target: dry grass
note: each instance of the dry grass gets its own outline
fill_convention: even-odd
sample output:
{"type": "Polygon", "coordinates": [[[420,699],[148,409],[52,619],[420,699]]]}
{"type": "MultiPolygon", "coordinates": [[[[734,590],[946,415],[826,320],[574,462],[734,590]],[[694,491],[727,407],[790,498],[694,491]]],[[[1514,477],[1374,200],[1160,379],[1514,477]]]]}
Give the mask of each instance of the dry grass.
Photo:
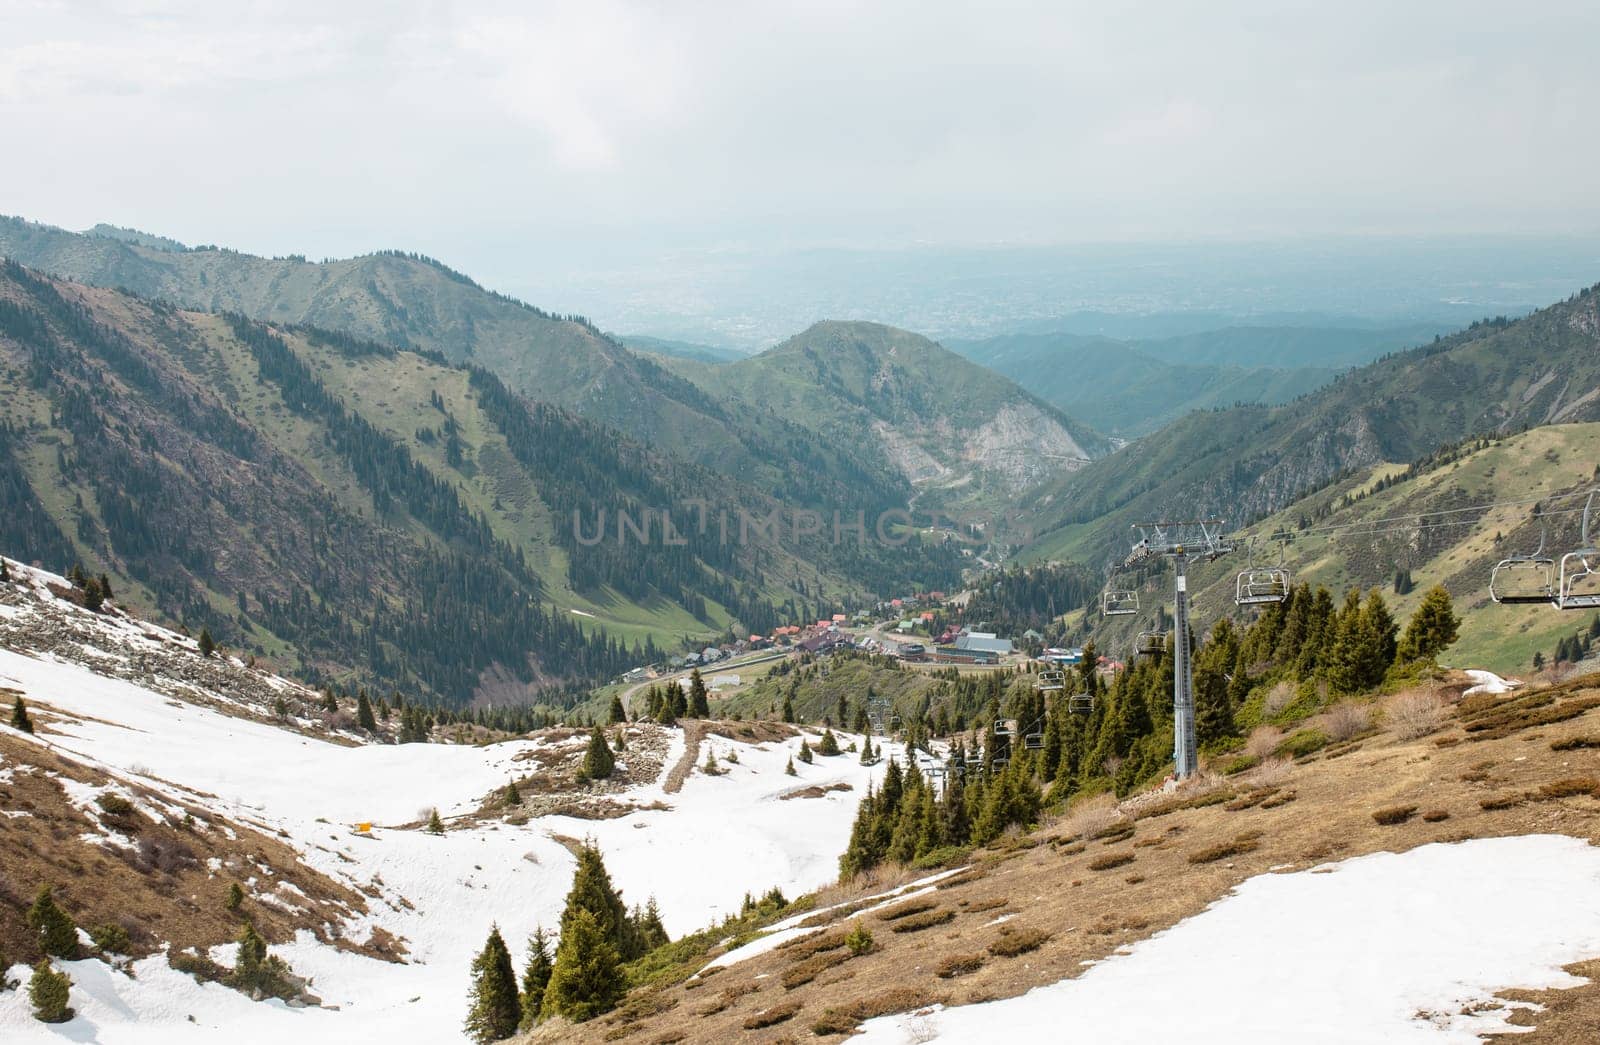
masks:
{"type": "Polygon", "coordinates": [[[890,922],[906,918],[934,909],[937,905],[937,901],[930,899],[920,899],[901,904],[887,909],[879,913],[876,917],[881,921],[890,922]]]}
{"type": "Polygon", "coordinates": [[[816,954],[838,949],[846,946],[846,931],[841,930],[833,932],[819,932],[796,938],[779,945],[779,949],[785,952],[791,960],[798,960],[816,954]]]}
{"type": "Polygon", "coordinates": [[[1561,751],[1600,748],[1600,735],[1586,734],[1551,742],[1550,746],[1552,751],[1561,751]]]}
{"type": "Polygon", "coordinates": [[[1244,783],[1253,787],[1270,787],[1282,785],[1295,772],[1292,760],[1284,758],[1267,758],[1245,776],[1244,783]]]}
{"type": "Polygon", "coordinates": [[[781,975],[780,981],[787,991],[808,983],[837,964],[849,960],[850,954],[819,953],[806,958],[785,969],[781,975]]]}
{"type": "Polygon", "coordinates": [[[1074,803],[1061,823],[1063,835],[1074,838],[1088,838],[1118,820],[1119,816],[1115,795],[1101,794],[1074,803]]]}
{"type": "Polygon", "coordinates": [[[1437,694],[1430,691],[1414,690],[1401,693],[1390,699],[1384,708],[1386,725],[1402,740],[1412,740],[1438,731],[1446,722],[1447,716],[1445,704],[1437,694]]]}
{"type": "Polygon", "coordinates": [[[1539,790],[1540,797],[1547,799],[1554,799],[1586,795],[1600,798],[1600,780],[1586,776],[1559,779],[1542,785],[1539,790]]]}
{"type": "Polygon", "coordinates": [[[867,998],[849,1005],[827,1009],[812,1027],[813,1033],[819,1036],[853,1033],[861,1021],[895,1013],[909,1011],[937,1003],[941,999],[921,989],[909,988],[897,988],[867,998]]]}

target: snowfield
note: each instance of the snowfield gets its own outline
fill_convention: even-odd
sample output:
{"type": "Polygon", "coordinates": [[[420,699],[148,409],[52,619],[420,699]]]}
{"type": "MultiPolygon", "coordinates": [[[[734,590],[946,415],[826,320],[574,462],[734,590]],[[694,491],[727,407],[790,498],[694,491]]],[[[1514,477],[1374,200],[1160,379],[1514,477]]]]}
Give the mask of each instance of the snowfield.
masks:
{"type": "Polygon", "coordinates": [[[1031,991],[1017,998],[868,1021],[857,1043],[1083,1040],[1108,1045],[1168,1040],[1235,1045],[1239,1043],[1475,1043],[1483,1032],[1512,1030],[1493,1010],[1469,1017],[1460,1013],[1503,989],[1572,987],[1581,982],[1560,967],[1600,953],[1600,849],[1572,837],[1540,835],[1427,845],[1402,854],[1379,853],[1292,874],[1265,874],[1248,880],[1204,912],[1089,968],[1081,976],[1031,991]]]}
{"type": "MultiPolygon", "coordinates": [[[[459,1041],[462,1036],[471,959],[498,922],[520,967],[525,940],[537,925],[556,927],[576,861],[557,837],[595,839],[626,902],[656,898],[667,930],[676,936],[738,911],[744,895],[777,886],[792,897],[832,881],[860,796],[885,767],[862,767],[853,755],[796,764],[797,777],[783,773],[801,739],[758,745],[706,737],[726,773],[712,778],[695,771],[677,794],[665,794],[660,780],[617,797],[641,805],[664,804],[609,821],[546,816],[519,827],[502,823],[456,829],[439,836],[393,826],[415,822],[435,806],[446,819],[476,808],[481,798],[534,767],[514,760],[539,742],[516,741],[479,747],[433,744],[344,746],[183,702],[73,664],[0,650],[0,685],[23,691],[28,701],[81,719],[49,724],[58,735],[35,738],[71,757],[274,834],[284,831],[315,869],[359,888],[382,883],[365,919],[344,927],[345,937],[364,941],[377,926],[405,939],[411,960],[400,966],[338,951],[307,934],[276,948],[327,1007],[294,1009],[276,1001],[255,1003],[226,987],[202,984],[169,969],[162,954],[135,963],[132,978],[96,960],[60,964],[73,978],[74,1021],[51,1029],[32,1020],[24,989],[0,994],[0,1041],[214,1042],[224,1032],[231,1042],[459,1041]],[[784,801],[788,791],[844,783],[851,789],[784,801]],[[375,824],[370,838],[351,830],[360,821],[375,824]]],[[[684,749],[679,731],[667,756],[670,769],[684,749]]],[[[221,963],[232,965],[233,947],[212,952],[221,963]]]]}

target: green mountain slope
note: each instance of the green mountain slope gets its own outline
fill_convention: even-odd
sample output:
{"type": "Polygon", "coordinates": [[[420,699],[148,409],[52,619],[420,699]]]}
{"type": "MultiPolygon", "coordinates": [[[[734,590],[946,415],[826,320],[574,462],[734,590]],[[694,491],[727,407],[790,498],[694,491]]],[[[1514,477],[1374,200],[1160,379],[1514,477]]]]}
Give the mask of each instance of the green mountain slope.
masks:
{"type": "Polygon", "coordinates": [[[1143,520],[1213,514],[1241,524],[1282,508],[1334,478],[1384,462],[1416,460],[1440,446],[1480,433],[1514,431],[1529,426],[1600,419],[1600,288],[1593,288],[1518,321],[1489,320],[1429,345],[1345,373],[1329,385],[1289,405],[1273,408],[1254,406],[1191,414],[1032,495],[1024,507],[1036,524],[1030,557],[1065,557],[1096,564],[1122,555],[1129,524],[1143,520]]]}
{"type": "Polygon", "coordinates": [[[0,548],[61,570],[74,559],[112,576],[119,596],[236,644],[294,662],[306,675],[347,675],[458,700],[520,700],[542,685],[604,677],[651,656],[651,645],[712,636],[734,622],[755,629],[881,590],[950,582],[955,553],[914,543],[902,549],[862,548],[751,530],[749,540],[722,540],[716,526],[696,530],[682,504],[703,499],[707,516],[764,517],[780,505],[764,492],[665,456],[559,407],[523,400],[490,371],[307,327],[267,326],[240,317],[188,312],[119,292],[60,282],[7,262],[0,271],[0,479],[9,510],[0,514],[0,548]],[[650,533],[648,540],[618,530],[620,510],[650,533]],[[674,511],[677,540],[668,541],[657,513],[674,511]],[[606,539],[590,539],[606,511],[606,539]]]}
{"type": "Polygon", "coordinates": [[[787,424],[757,410],[725,406],[648,357],[632,352],[579,317],[555,315],[483,288],[466,276],[423,256],[391,252],[313,263],[300,257],[264,258],[212,247],[186,249],[172,241],[102,225],[90,236],[13,218],[0,218],[0,254],[34,268],[90,285],[123,288],[141,296],[208,311],[233,311],[268,322],[310,325],[384,343],[436,351],[455,362],[468,361],[490,369],[519,394],[569,408],[657,448],[709,466],[805,504],[860,503],[875,509],[902,502],[909,492],[891,469],[819,443],[806,428],[787,424]]]}
{"type": "Polygon", "coordinates": [[[973,361],[1008,376],[1051,405],[1111,435],[1128,438],[1144,435],[1191,411],[1241,403],[1282,404],[1331,381],[1338,370],[1320,366],[1283,369],[1274,367],[1184,363],[1149,354],[1144,345],[1093,336],[1062,334],[1021,334],[951,344],[952,348],[973,361]]]}
{"type": "Polygon", "coordinates": [[[924,337],[879,324],[860,322],[821,322],[761,355],[717,366],[680,363],[677,367],[715,397],[763,411],[818,434],[827,445],[850,447],[855,454],[887,463],[925,495],[944,503],[1006,503],[1021,491],[1072,470],[1110,449],[1105,437],[1028,394],[1006,378],[974,364],[924,337]]]}
{"type": "MultiPolygon", "coordinates": [[[[1545,605],[1498,605],[1489,600],[1488,587],[1493,565],[1508,555],[1533,553],[1544,536],[1547,552],[1560,553],[1578,548],[1583,495],[1600,480],[1600,423],[1547,425],[1505,438],[1474,441],[1410,467],[1383,462],[1286,507],[1249,529],[1255,543],[1215,562],[1192,567],[1190,586],[1202,630],[1222,614],[1248,620],[1257,612],[1234,604],[1236,575],[1253,561],[1288,568],[1295,583],[1326,586],[1338,599],[1348,588],[1379,588],[1401,619],[1409,615],[1429,588],[1440,584],[1450,592],[1462,619],[1459,640],[1449,653],[1451,665],[1515,674],[1529,671],[1536,650],[1550,660],[1559,639],[1591,626],[1595,613],[1564,612],[1545,605]],[[1533,518],[1534,507],[1532,501],[1542,501],[1548,514],[1543,524],[1533,518]],[[1268,539],[1274,532],[1292,535],[1283,546],[1268,539]]],[[[1172,577],[1168,572],[1146,578],[1140,595],[1144,612],[1135,617],[1102,619],[1096,613],[1069,615],[1074,635],[1092,635],[1100,648],[1125,657],[1136,631],[1156,625],[1158,605],[1170,616],[1172,577]]]]}

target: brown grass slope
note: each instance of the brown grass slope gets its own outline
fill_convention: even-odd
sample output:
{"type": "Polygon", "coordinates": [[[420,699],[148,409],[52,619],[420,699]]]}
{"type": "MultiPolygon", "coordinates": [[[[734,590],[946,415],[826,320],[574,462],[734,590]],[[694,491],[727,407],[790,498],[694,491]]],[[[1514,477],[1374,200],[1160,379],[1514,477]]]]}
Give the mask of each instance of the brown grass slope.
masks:
{"type": "MultiPolygon", "coordinates": [[[[725,968],[708,981],[692,979],[633,992],[631,1017],[615,1013],[583,1025],[548,1028],[525,1040],[669,1042],[836,1040],[870,1015],[909,1011],[936,1001],[963,1004],[1007,997],[1078,974],[1090,962],[1196,914],[1242,881],[1275,868],[1302,870],[1330,860],[1484,837],[1556,832],[1600,843],[1600,769],[1589,750],[1573,742],[1600,733],[1600,675],[1539,690],[1465,699],[1447,716],[1442,731],[1404,741],[1389,727],[1293,763],[1273,763],[1237,778],[1205,778],[1182,794],[1138,796],[1111,811],[1105,798],[972,855],[972,870],[943,882],[930,898],[939,918],[919,932],[892,933],[896,920],[858,917],[876,939],[872,951],[816,970],[796,968],[815,956],[803,943],[725,968]],[[781,1008],[788,1015],[768,1027],[760,1015],[781,1008]],[[1119,857],[1114,869],[1092,870],[1107,853],[1119,857]]],[[[1600,1013],[1600,987],[1541,996],[1553,1005],[1531,1042],[1590,1041],[1600,1013]]],[[[846,902],[917,876],[903,872],[828,890],[827,903],[846,902]]],[[[850,918],[815,916],[818,934],[837,933],[850,918]]],[[[1538,1026],[1540,1014],[1517,1016],[1538,1026]]]]}

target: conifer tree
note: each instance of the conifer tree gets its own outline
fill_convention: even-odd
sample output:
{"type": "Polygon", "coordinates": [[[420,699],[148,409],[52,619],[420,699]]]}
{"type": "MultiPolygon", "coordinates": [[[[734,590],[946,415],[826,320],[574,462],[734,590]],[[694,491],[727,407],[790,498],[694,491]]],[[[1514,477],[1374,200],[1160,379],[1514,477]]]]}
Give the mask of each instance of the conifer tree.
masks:
{"type": "Polygon", "coordinates": [[[786,723],[795,723],[795,712],[792,697],[793,696],[786,692],[782,709],[782,720],[786,723]]]}
{"type": "Polygon", "coordinates": [[[102,572],[97,579],[99,584],[100,592],[104,600],[110,600],[114,598],[112,586],[107,575],[102,572]]]}
{"type": "Polygon", "coordinates": [[[613,750],[619,754],[623,753],[627,750],[626,735],[625,728],[619,726],[614,734],[613,743],[613,750]]]}
{"type": "Polygon", "coordinates": [[[587,910],[594,918],[597,925],[616,949],[621,960],[631,960],[638,956],[627,932],[627,912],[619,894],[613,886],[599,849],[591,843],[585,843],[579,850],[573,883],[567,897],[559,932],[564,940],[568,931],[568,921],[578,909],[587,910]]]}
{"type": "Polygon", "coordinates": [[[29,984],[29,998],[36,1020],[49,1024],[63,1023],[73,1019],[74,1012],[69,1003],[72,980],[65,974],[54,970],[48,958],[44,958],[35,966],[29,984]]]}
{"type": "Polygon", "coordinates": [[[812,764],[814,760],[812,750],[806,740],[802,738],[802,742],[798,756],[800,761],[806,764],[812,764]]]}
{"type": "Polygon", "coordinates": [[[871,765],[874,760],[874,754],[870,735],[864,737],[860,760],[861,765],[871,765]]]}
{"type": "Polygon", "coordinates": [[[16,699],[11,713],[10,722],[11,727],[20,731],[31,734],[35,731],[27,710],[23,697],[19,695],[16,699]]]}
{"type": "Polygon", "coordinates": [[[529,957],[522,977],[520,1003],[521,1009],[520,1030],[527,1031],[538,1021],[543,1005],[546,988],[552,973],[553,961],[549,946],[549,936],[540,925],[529,940],[529,957]]]}
{"type": "Polygon", "coordinates": [[[366,692],[363,687],[358,693],[357,719],[359,728],[368,733],[375,733],[377,729],[377,724],[370,701],[366,692]]]}
{"type": "Polygon", "coordinates": [[[209,658],[213,656],[216,650],[216,646],[208,628],[203,627],[198,642],[199,651],[203,657],[209,658]]]}
{"type": "Polygon", "coordinates": [[[7,583],[11,581],[9,566],[4,558],[0,556],[0,583],[7,583]]]}
{"type": "Polygon", "coordinates": [[[465,1025],[466,1032],[479,1044],[508,1039],[517,1032],[522,1015],[516,979],[510,956],[499,931],[494,926],[483,949],[474,961],[472,967],[471,1005],[465,1025]]]}
{"type": "Polygon", "coordinates": [[[613,694],[608,711],[608,725],[616,725],[627,722],[627,717],[619,695],[613,694]]]}
{"type": "Polygon", "coordinates": [[[791,756],[786,763],[785,774],[791,776],[797,776],[797,771],[795,768],[793,759],[791,756]]]}
{"type": "MultiPolygon", "coordinates": [[[[838,698],[837,707],[837,721],[843,729],[849,721],[848,710],[848,701],[846,693],[841,691],[838,698]]],[[[869,685],[866,698],[870,700],[872,694],[872,687],[869,685]]]]}
{"type": "Polygon", "coordinates": [[[840,749],[836,739],[830,729],[824,729],[822,737],[817,748],[817,753],[824,756],[836,756],[840,754],[840,749]]]}
{"type": "Polygon", "coordinates": [[[1449,594],[1442,586],[1436,586],[1426,593],[1407,626],[1397,648],[1397,659],[1404,663],[1431,661],[1456,641],[1460,621],[1454,610],[1449,594]]]}
{"type": "Polygon", "coordinates": [[[83,588],[83,605],[92,612],[99,612],[103,605],[105,597],[100,587],[98,580],[91,578],[85,584],[83,588]]]}
{"type": "Polygon", "coordinates": [[[611,777],[614,768],[614,758],[611,750],[600,727],[596,726],[591,729],[589,742],[582,767],[584,779],[601,780],[611,777]]]}
{"type": "Polygon", "coordinates": [[[503,794],[503,800],[505,805],[509,807],[514,807],[522,805],[521,797],[515,783],[512,782],[507,784],[503,794]]]}
{"type": "Polygon", "coordinates": [[[689,708],[686,691],[679,680],[675,680],[668,686],[669,706],[669,721],[673,722],[689,715],[689,708]]]}
{"type": "Polygon", "coordinates": [[[70,960],[78,958],[79,945],[76,924],[55,902],[52,888],[46,885],[39,888],[34,902],[26,913],[26,923],[35,934],[40,949],[48,956],[70,960]]]}
{"type": "Polygon", "coordinates": [[[445,833],[445,829],[437,808],[431,810],[427,827],[427,831],[432,834],[441,835],[445,833]]]}
{"type": "Polygon", "coordinates": [[[707,687],[697,667],[691,672],[688,713],[689,717],[704,719],[710,718],[710,713],[707,687]]]}
{"type": "Polygon", "coordinates": [[[550,978],[545,990],[541,1013],[543,1017],[561,1016],[576,1022],[586,1021],[613,1009],[625,991],[620,955],[612,940],[588,909],[580,907],[563,916],[563,924],[550,978]]]}

